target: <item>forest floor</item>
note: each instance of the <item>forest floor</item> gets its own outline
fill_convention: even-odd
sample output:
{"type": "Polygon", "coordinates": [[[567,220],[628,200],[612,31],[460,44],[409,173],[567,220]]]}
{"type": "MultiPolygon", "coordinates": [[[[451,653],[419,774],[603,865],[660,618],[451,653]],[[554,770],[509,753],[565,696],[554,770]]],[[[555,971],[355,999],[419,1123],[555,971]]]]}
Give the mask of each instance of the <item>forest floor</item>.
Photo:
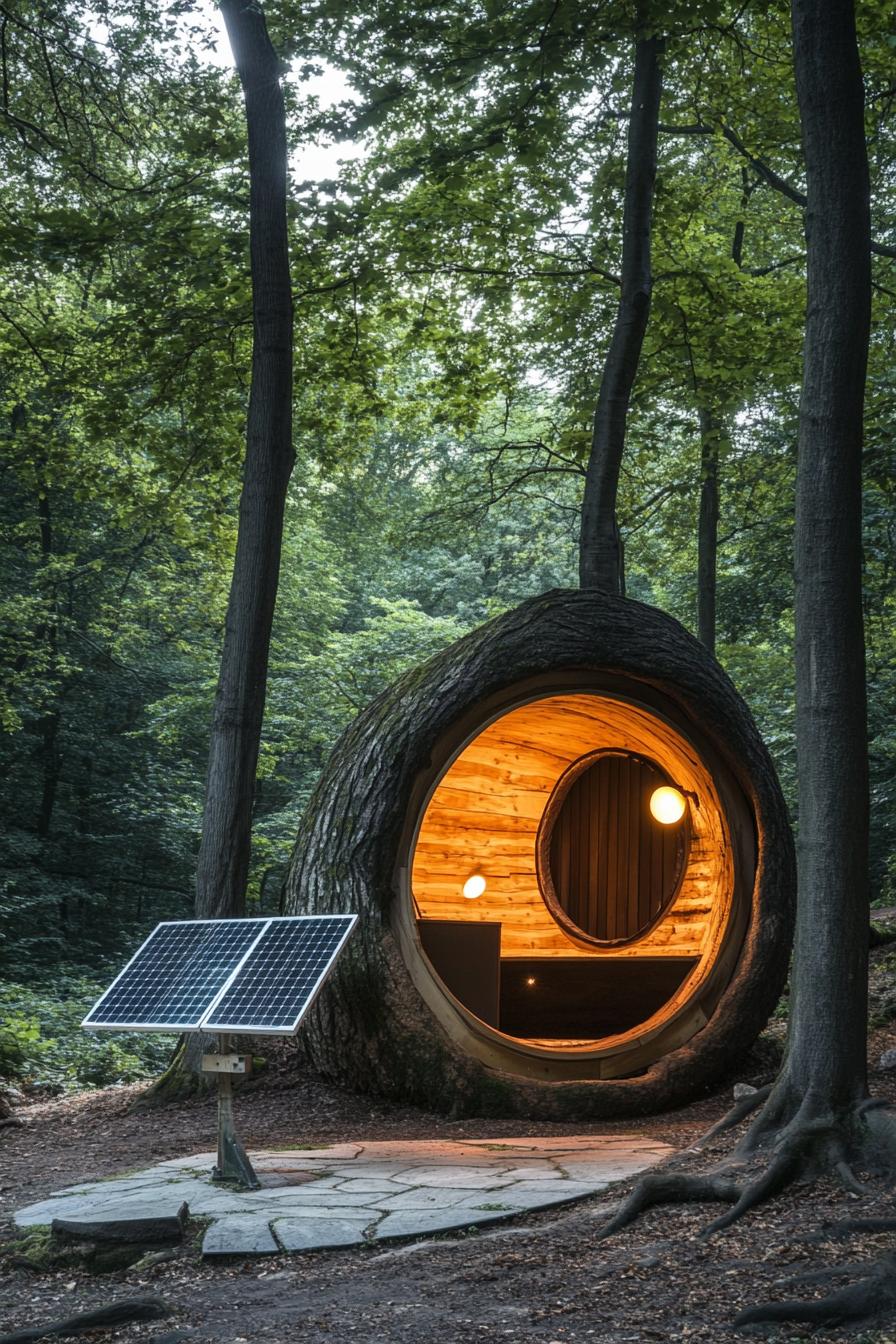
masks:
{"type": "MultiPolygon", "coordinates": [[[[869,1261],[896,1250],[893,1233],[838,1242],[824,1230],[845,1219],[896,1214],[896,1194],[888,1189],[860,1198],[829,1181],[788,1191],[710,1241],[697,1236],[719,1207],[695,1206],[654,1210],[615,1237],[599,1242],[595,1234],[631,1181],[564,1210],[545,1211],[494,1229],[398,1245],[210,1262],[199,1257],[197,1236],[155,1266],[98,1275],[79,1269],[35,1271],[7,1253],[0,1263],[0,1331],[19,1329],[86,1311],[120,1298],[154,1295],[170,1306],[167,1320],[79,1336],[84,1339],[202,1344],[272,1344],[301,1339],[304,1344],[428,1341],[463,1344],[486,1340],[550,1344],[737,1339],[730,1322],[738,1311],[760,1300],[820,1294],[831,1289],[787,1285],[794,1275],[835,1264],[869,1261]]],[[[562,1126],[488,1119],[456,1121],[410,1109],[389,1107],[324,1084],[285,1054],[238,1095],[238,1125],[248,1149],[357,1140],[636,1133],[685,1149],[729,1109],[732,1081],[759,1082],[768,1071],[768,1048],[741,1068],[719,1093],[673,1113],[638,1120],[562,1126]]],[[[144,1088],[136,1085],[36,1102],[18,1111],[26,1124],[0,1133],[0,1242],[12,1237],[11,1212],[65,1186],[215,1147],[215,1113],[211,1097],[150,1109],[134,1108],[144,1088]]],[[[896,1070],[876,1068],[882,1053],[896,1048],[893,990],[896,949],[891,944],[872,953],[871,1091],[896,1103],[896,1070]]],[[[813,1331],[806,1326],[765,1328],[763,1338],[896,1344],[896,1316],[871,1326],[813,1331]]],[[[707,1166],[731,1147],[732,1135],[723,1135],[694,1162],[707,1166]]],[[[780,1041],[784,1023],[774,1022],[769,1036],[780,1041]]]]}

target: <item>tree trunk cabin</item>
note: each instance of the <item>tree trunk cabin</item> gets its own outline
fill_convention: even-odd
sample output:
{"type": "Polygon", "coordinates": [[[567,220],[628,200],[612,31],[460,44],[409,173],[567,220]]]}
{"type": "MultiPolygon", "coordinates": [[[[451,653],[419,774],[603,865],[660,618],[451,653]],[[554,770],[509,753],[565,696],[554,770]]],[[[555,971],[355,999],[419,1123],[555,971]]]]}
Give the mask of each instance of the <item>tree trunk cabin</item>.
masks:
{"type": "Polygon", "coordinates": [[[713,657],[675,621],[652,608],[601,593],[562,590],[530,601],[467,637],[405,677],[364,711],[340,741],[305,817],[287,886],[290,910],[358,910],[363,928],[309,1024],[305,1044],[318,1067],[347,1084],[455,1111],[585,1115],[633,1113],[680,1101],[723,1072],[760,1032],[782,989],[789,952],[795,879],[790,831],[773,767],[745,706],[713,657]]]}

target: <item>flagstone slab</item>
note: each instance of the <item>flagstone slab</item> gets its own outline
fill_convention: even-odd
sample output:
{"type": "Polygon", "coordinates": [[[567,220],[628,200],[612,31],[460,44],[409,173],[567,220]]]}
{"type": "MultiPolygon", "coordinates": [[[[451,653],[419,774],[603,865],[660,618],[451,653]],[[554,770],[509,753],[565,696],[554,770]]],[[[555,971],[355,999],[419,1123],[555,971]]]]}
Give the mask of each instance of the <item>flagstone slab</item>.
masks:
{"type": "Polygon", "coordinates": [[[489,1209],[459,1208],[454,1207],[439,1210],[409,1209],[391,1212],[375,1228],[375,1240],[380,1241],[483,1225],[509,1217],[521,1210],[509,1205],[501,1205],[489,1209]]]}
{"type": "MultiPolygon", "coordinates": [[[[333,1220],[360,1221],[361,1225],[366,1227],[378,1221],[382,1216],[382,1209],[374,1206],[349,1208],[321,1204],[316,1206],[298,1207],[287,1207],[279,1206],[273,1213],[277,1220],[285,1219],[289,1220],[315,1222],[320,1219],[333,1220]]],[[[263,1216],[272,1217],[272,1212],[269,1208],[263,1216]]]]}
{"type": "Polygon", "coordinates": [[[246,1216],[224,1218],[212,1223],[205,1233],[201,1250],[204,1256],[226,1255],[271,1254],[277,1253],[282,1249],[272,1234],[268,1221],[264,1218],[246,1216]]]}
{"type": "Polygon", "coordinates": [[[256,1158],[274,1168],[278,1162],[289,1162],[325,1159],[331,1161],[340,1161],[353,1160],[365,1150],[365,1144],[344,1143],[314,1148],[301,1147],[258,1151],[256,1158]]]}
{"type": "Polygon", "coordinates": [[[206,1255],[248,1255],[310,1250],[419,1236],[486,1224],[587,1197],[670,1156],[673,1149],[648,1137],[623,1135],[481,1140],[396,1141],[336,1144],[312,1149],[268,1150],[252,1155],[262,1188],[252,1191],[210,1180],[215,1153],[194,1154],[110,1179],[73,1186],[15,1213],[15,1222],[22,1227],[51,1223],[54,1218],[95,1220],[171,1216],[186,1202],[192,1216],[213,1219],[202,1244],[206,1255]]]}
{"type": "Polygon", "coordinates": [[[486,1202],[502,1205],[520,1212],[530,1209],[538,1209],[575,1202],[595,1193],[594,1185],[570,1181],[562,1181],[555,1184],[542,1183],[535,1185],[520,1183],[497,1191],[472,1193],[468,1192],[455,1208],[474,1208],[486,1202]]]}
{"type": "Polygon", "coordinates": [[[351,1178],[344,1180],[335,1188],[349,1193],[385,1195],[399,1193],[404,1187],[386,1178],[374,1178],[370,1179],[358,1178],[351,1178]]]}
{"type": "MultiPolygon", "coordinates": [[[[377,1198],[377,1207],[386,1210],[442,1207],[447,1208],[460,1203],[466,1203],[472,1197],[469,1188],[454,1189],[421,1187],[416,1189],[410,1188],[400,1191],[396,1190],[393,1194],[369,1198],[377,1198]]],[[[475,1197],[481,1199],[483,1195],[481,1186],[476,1192],[475,1197]]]]}
{"type": "MultiPolygon", "coordinates": [[[[513,1182],[518,1178],[511,1175],[499,1164],[477,1168],[463,1166],[451,1167],[447,1165],[439,1167],[427,1167],[401,1173],[395,1180],[410,1188],[418,1188],[422,1186],[451,1189],[464,1188],[492,1188],[513,1182]]],[[[554,1173],[559,1180],[559,1173],[554,1173]]]]}
{"type": "MultiPolygon", "coordinates": [[[[569,1179],[587,1182],[622,1180],[650,1165],[649,1156],[642,1152],[626,1157],[616,1153],[603,1162],[571,1162],[559,1159],[558,1164],[569,1179]]],[[[665,1155],[659,1152],[654,1160],[659,1160],[665,1155]]]]}
{"type": "Polygon", "coordinates": [[[367,1239],[364,1234],[372,1219],[350,1219],[338,1216],[310,1220],[278,1218],[273,1224],[274,1233],[285,1250],[292,1251],[315,1250],[363,1244],[367,1239]]]}
{"type": "Polygon", "coordinates": [[[316,1183],[294,1187],[280,1187],[256,1191],[243,1197],[254,1206],[266,1207],[275,1201],[278,1207],[285,1203],[303,1207],[323,1203],[330,1207],[343,1207],[347,1209],[357,1206],[377,1205],[378,1198],[375,1194],[346,1191],[327,1186],[317,1190],[316,1183]]]}

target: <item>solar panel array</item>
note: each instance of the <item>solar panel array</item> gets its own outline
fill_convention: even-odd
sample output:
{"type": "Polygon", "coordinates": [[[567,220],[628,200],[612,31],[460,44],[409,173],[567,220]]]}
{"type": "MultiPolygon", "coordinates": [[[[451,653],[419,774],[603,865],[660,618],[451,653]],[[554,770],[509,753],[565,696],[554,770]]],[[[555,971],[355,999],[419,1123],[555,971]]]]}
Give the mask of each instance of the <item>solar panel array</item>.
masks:
{"type": "Polygon", "coordinates": [[[356,915],[282,917],[266,919],[164,922],[157,927],[82,1022],[82,1026],[95,1029],[240,1032],[290,1034],[297,1029],[357,921],[356,915]]]}

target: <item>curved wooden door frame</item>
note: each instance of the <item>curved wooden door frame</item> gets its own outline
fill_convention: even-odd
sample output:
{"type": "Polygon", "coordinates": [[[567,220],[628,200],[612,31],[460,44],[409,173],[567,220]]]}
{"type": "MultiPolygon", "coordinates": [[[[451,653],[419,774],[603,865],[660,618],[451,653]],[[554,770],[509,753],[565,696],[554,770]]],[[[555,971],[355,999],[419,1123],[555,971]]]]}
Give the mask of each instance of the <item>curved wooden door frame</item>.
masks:
{"type": "Polygon", "coordinates": [[[392,886],[397,898],[390,911],[399,948],[416,990],[452,1040],[494,1070],[545,1080],[566,1081],[624,1077],[651,1067],[661,1056],[682,1046],[705,1026],[734,975],[751,919],[753,887],[758,859],[756,822],[752,804],[715,745],[705,738],[696,721],[651,681],[582,665],[522,678],[471,706],[432,745],[428,759],[415,780],[398,843],[392,886]],[[414,849],[425,812],[448,767],[487,726],[519,706],[552,696],[568,694],[608,696],[658,716],[693,746],[710,773],[721,802],[735,860],[729,910],[707,952],[686,980],[680,1003],[670,1016],[592,1045],[566,1049],[508,1036],[474,1016],[446,987],[424,953],[417,926],[411,876],[414,849]]]}
{"type": "Polygon", "coordinates": [[[677,897],[687,872],[691,843],[690,805],[687,792],[680,787],[659,764],[643,753],[626,751],[615,748],[599,748],[573,761],[559,779],[545,807],[536,836],[536,875],[540,892],[549,912],[568,937],[583,947],[611,948],[631,945],[648,936],[666,915],[677,897]],[[616,939],[602,939],[589,934],[573,921],[560,903],[553,880],[550,852],[554,828],[570,791],[577,780],[601,759],[610,757],[633,759],[644,763],[682,792],[686,801],[683,823],[682,852],[674,886],[655,917],[629,937],[616,939]]]}

